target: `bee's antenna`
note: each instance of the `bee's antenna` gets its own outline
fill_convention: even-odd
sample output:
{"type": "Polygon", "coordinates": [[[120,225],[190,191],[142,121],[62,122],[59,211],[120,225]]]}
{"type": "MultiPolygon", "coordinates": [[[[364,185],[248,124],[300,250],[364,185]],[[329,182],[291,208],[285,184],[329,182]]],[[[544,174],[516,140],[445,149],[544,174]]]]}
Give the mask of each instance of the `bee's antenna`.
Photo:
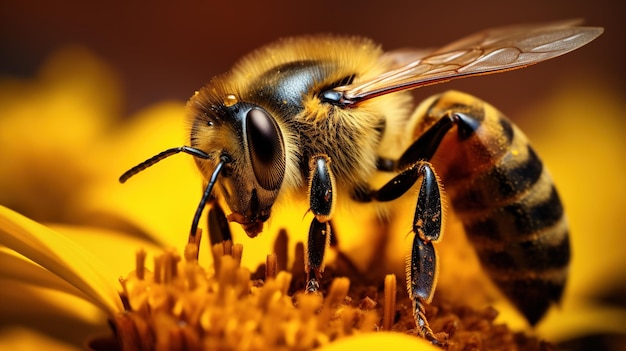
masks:
{"type": "Polygon", "coordinates": [[[222,171],[224,164],[230,162],[230,159],[226,156],[220,156],[220,162],[218,163],[211,176],[208,184],[197,207],[193,220],[190,233],[190,239],[196,235],[197,230],[199,221],[206,204],[210,197],[213,188],[221,171],[222,171]]]}
{"type": "Polygon", "coordinates": [[[168,149],[158,154],[135,166],[130,169],[120,176],[119,181],[120,183],[124,183],[131,177],[156,163],[168,157],[178,153],[183,152],[199,158],[206,159],[212,158],[211,156],[203,151],[199,149],[187,146],[177,147],[168,149]]]}

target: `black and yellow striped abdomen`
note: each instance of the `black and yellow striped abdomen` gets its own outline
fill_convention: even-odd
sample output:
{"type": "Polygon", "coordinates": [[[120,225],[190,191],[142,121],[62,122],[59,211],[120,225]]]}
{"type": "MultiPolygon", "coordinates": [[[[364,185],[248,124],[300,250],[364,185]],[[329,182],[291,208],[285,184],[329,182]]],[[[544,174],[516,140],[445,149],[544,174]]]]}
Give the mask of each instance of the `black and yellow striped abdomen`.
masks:
{"type": "Polygon", "coordinates": [[[460,113],[477,121],[477,127],[471,134],[462,136],[453,130],[443,140],[432,161],[441,178],[453,210],[463,223],[467,236],[474,246],[485,270],[499,287],[534,325],[543,315],[551,303],[559,300],[565,285],[570,254],[568,227],[561,202],[550,175],[522,132],[493,107],[471,96],[456,92],[449,92],[429,100],[421,124],[430,124],[449,113],[460,113]]]}

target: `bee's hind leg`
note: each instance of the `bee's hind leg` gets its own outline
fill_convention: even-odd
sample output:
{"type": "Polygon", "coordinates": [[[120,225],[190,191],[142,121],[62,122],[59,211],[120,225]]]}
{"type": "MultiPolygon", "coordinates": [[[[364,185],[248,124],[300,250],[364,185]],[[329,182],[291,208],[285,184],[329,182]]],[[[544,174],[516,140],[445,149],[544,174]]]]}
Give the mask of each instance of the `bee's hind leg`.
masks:
{"type": "Polygon", "coordinates": [[[377,191],[370,192],[371,198],[378,201],[391,201],[406,193],[420,178],[422,179],[417,200],[412,228],[414,234],[411,254],[407,261],[407,288],[414,307],[414,316],[418,332],[425,338],[434,344],[442,346],[446,345],[445,336],[433,333],[426,318],[424,306],[432,300],[435,288],[437,276],[437,257],[432,243],[439,240],[442,231],[443,223],[442,190],[439,181],[430,163],[426,161],[417,161],[392,179],[377,191]]]}

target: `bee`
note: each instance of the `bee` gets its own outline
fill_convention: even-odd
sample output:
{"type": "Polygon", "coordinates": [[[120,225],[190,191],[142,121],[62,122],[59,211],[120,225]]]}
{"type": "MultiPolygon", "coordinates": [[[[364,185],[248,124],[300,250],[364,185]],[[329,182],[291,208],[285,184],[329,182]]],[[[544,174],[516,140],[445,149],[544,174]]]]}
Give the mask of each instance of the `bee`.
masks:
{"type": "Polygon", "coordinates": [[[580,26],[578,20],[536,25],[524,25],[490,29],[471,35],[434,51],[410,50],[384,52],[372,41],[359,37],[315,36],[284,39],[254,51],[235,65],[229,73],[215,77],[189,100],[187,107],[190,125],[188,145],[168,149],[130,169],[119,178],[121,182],[165,158],[181,152],[192,155],[202,175],[205,189],[193,219],[190,234],[195,236],[204,207],[209,204],[209,230],[212,243],[231,238],[228,221],[238,223],[251,238],[261,233],[274,204],[287,196],[306,196],[313,217],[308,234],[306,261],[307,291],[317,291],[324,267],[324,253],[328,248],[337,207],[363,202],[379,208],[403,196],[417,196],[413,211],[411,253],[407,259],[406,278],[418,332],[433,343],[442,344],[446,342],[429,328],[424,307],[432,301],[437,279],[437,257],[434,246],[442,237],[446,202],[461,220],[487,274],[533,325],[542,317],[551,303],[559,301],[566,279],[570,253],[568,227],[562,205],[550,175],[522,132],[497,109],[474,97],[453,90],[425,100],[413,111],[409,90],[454,79],[494,73],[525,67],[570,52],[590,42],[604,32],[602,28],[580,26]],[[377,187],[372,180],[382,173],[388,175],[388,182],[377,187]]]}

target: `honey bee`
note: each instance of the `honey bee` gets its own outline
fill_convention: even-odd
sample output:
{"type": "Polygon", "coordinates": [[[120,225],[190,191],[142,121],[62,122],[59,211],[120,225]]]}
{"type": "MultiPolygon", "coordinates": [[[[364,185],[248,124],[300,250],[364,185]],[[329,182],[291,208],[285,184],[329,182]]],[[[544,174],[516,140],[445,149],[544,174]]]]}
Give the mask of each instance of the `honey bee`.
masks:
{"type": "Polygon", "coordinates": [[[548,172],[522,132],[496,109],[475,97],[453,91],[429,98],[411,112],[411,89],[459,78],[500,72],[524,67],[570,52],[590,42],[604,32],[602,28],[579,26],[578,20],[536,25],[525,25],[491,29],[471,35],[434,51],[408,50],[385,52],[369,39],[353,37],[315,36],[284,39],[254,51],[237,63],[230,72],[214,78],[188,101],[189,145],[169,149],[135,166],[120,177],[120,183],[162,159],[181,152],[192,155],[204,179],[205,190],[193,219],[190,235],[195,236],[204,207],[210,203],[209,230],[212,243],[231,238],[228,222],[237,222],[251,238],[261,233],[276,201],[294,194],[307,197],[313,218],[308,235],[306,262],[307,291],[318,290],[337,206],[365,203],[380,207],[403,196],[416,196],[414,209],[412,251],[407,260],[407,290],[413,302],[416,325],[422,336],[437,344],[446,342],[430,330],[424,308],[433,298],[437,275],[437,258],[433,244],[441,240],[446,199],[461,220],[486,272],[533,325],[541,318],[551,303],[559,300],[566,280],[570,253],[568,230],[562,204],[548,172]],[[378,188],[371,180],[383,172],[389,180],[378,188]]]}

